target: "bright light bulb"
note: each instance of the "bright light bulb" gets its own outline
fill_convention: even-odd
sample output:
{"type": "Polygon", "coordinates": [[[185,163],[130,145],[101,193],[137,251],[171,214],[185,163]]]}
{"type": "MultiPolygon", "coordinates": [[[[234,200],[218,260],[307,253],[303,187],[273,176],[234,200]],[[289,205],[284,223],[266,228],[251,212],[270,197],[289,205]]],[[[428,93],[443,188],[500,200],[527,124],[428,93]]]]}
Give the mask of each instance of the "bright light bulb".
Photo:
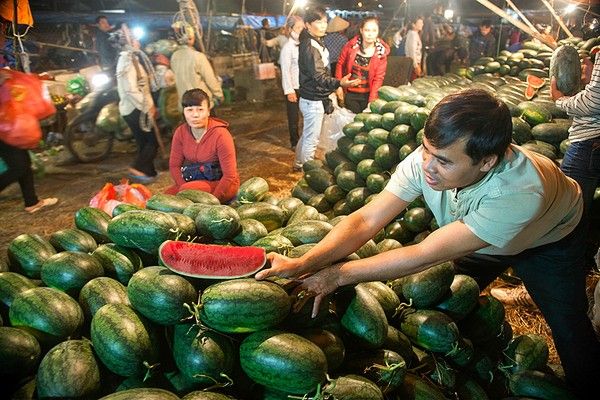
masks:
{"type": "Polygon", "coordinates": [[[446,9],[444,12],[444,18],[451,20],[452,19],[454,15],[454,11],[451,9],[446,9]]]}
{"type": "Polygon", "coordinates": [[[138,26],[137,26],[132,29],[132,33],[135,38],[139,40],[141,40],[145,35],[145,31],[142,27],[138,26]]]}
{"type": "Polygon", "coordinates": [[[566,6],[564,12],[567,14],[571,13],[577,9],[577,6],[574,4],[570,4],[566,6]]]}
{"type": "Polygon", "coordinates": [[[362,8],[363,5],[362,2],[358,2],[357,5],[359,8],[362,8]]]}
{"type": "Polygon", "coordinates": [[[302,7],[306,5],[307,1],[308,0],[295,0],[294,5],[296,7],[302,7]]]}
{"type": "Polygon", "coordinates": [[[101,87],[107,84],[110,80],[110,79],[107,74],[103,73],[98,73],[94,75],[93,75],[91,79],[91,82],[94,89],[100,88],[101,87]]]}

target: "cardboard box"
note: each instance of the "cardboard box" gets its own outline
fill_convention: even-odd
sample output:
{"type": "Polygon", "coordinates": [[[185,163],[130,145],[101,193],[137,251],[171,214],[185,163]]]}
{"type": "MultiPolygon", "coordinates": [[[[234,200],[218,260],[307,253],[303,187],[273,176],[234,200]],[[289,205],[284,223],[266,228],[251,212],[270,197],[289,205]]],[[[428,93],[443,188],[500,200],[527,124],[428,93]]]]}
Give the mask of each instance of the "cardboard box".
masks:
{"type": "Polygon", "coordinates": [[[254,69],[255,75],[255,79],[262,80],[275,79],[277,75],[274,63],[262,63],[254,65],[254,69]]]}

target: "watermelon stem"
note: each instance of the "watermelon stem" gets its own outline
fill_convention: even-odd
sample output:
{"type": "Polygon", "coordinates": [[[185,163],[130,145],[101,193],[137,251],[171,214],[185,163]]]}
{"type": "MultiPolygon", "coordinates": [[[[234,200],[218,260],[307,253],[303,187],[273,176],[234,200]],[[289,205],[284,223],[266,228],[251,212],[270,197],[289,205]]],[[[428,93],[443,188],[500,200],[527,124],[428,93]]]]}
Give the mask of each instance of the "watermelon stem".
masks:
{"type": "Polygon", "coordinates": [[[235,383],[234,382],[229,376],[224,373],[220,373],[219,376],[226,379],[226,382],[220,382],[216,379],[209,375],[203,374],[194,374],[193,377],[196,378],[206,378],[213,381],[215,383],[207,388],[203,390],[208,391],[215,389],[222,388],[226,387],[231,386],[235,383]]]}
{"type": "Polygon", "coordinates": [[[146,361],[144,361],[143,364],[146,369],[146,372],[144,377],[142,381],[145,382],[150,378],[152,377],[153,370],[160,365],[160,363],[156,363],[151,365],[146,361]]]}
{"type": "Polygon", "coordinates": [[[451,350],[445,354],[445,356],[449,356],[451,357],[457,354],[459,350],[459,342],[457,341],[455,342],[454,342],[451,350]]]}
{"type": "Polygon", "coordinates": [[[413,302],[413,298],[409,299],[409,303],[401,303],[396,307],[392,316],[392,318],[394,318],[399,315],[401,318],[407,310],[411,307],[412,307],[413,302]]]}

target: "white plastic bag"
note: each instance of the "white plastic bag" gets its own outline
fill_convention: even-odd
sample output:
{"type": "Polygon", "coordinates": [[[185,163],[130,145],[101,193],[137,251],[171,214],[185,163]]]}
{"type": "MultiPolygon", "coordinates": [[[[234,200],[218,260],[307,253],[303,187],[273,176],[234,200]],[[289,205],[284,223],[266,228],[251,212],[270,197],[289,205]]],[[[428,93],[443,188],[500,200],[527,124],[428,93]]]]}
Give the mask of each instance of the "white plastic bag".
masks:
{"type": "Polygon", "coordinates": [[[319,148],[326,152],[336,149],[338,139],[343,136],[342,128],[347,124],[354,120],[355,114],[348,109],[338,106],[336,101],[334,103],[334,111],[330,114],[325,114],[323,122],[319,142],[319,148]]]}

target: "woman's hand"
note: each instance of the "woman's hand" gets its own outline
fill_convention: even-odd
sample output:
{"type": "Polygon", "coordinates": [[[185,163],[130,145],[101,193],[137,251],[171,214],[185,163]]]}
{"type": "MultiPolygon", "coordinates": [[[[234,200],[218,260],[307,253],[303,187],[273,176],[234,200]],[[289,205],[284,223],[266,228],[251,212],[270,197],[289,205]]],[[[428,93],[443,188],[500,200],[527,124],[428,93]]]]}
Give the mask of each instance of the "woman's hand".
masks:
{"type": "Polygon", "coordinates": [[[556,79],[557,78],[553,77],[551,79],[551,85],[550,92],[552,100],[556,101],[557,100],[560,98],[565,96],[563,93],[558,90],[557,85],[556,79]]]}
{"type": "Polygon", "coordinates": [[[341,263],[325,268],[303,279],[301,284],[294,289],[291,295],[296,297],[296,301],[294,305],[294,311],[296,312],[301,309],[310,298],[314,297],[314,302],[311,316],[314,318],[317,316],[319,309],[321,303],[325,297],[336,290],[340,285],[339,283],[341,263]]]}
{"type": "Polygon", "coordinates": [[[593,64],[590,58],[591,57],[585,57],[582,62],[581,66],[582,70],[581,81],[583,85],[587,85],[591,80],[591,77],[593,69],[593,64]]]}
{"type": "Polygon", "coordinates": [[[295,92],[287,94],[287,99],[289,102],[296,103],[298,100],[297,96],[295,92]]]}
{"type": "Polygon", "coordinates": [[[353,87],[357,86],[360,82],[360,79],[355,79],[351,80],[351,74],[348,74],[341,78],[340,82],[340,86],[343,87],[353,87]]]}
{"type": "Polygon", "coordinates": [[[255,279],[260,280],[273,276],[288,278],[292,278],[297,277],[305,273],[305,269],[297,258],[291,258],[272,252],[267,255],[267,260],[271,266],[270,268],[261,270],[255,275],[255,279]]]}

